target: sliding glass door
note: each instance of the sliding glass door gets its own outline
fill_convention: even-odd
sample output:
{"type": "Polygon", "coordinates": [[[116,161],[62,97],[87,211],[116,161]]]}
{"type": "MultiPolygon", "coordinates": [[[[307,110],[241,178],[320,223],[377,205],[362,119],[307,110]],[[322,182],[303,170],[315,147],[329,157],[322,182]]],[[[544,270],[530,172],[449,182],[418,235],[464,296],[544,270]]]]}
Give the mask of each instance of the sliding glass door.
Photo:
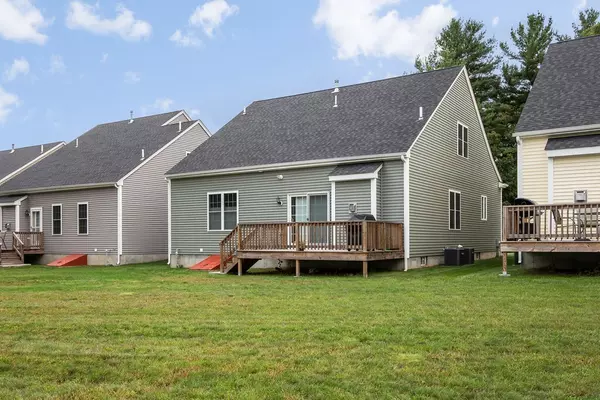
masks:
{"type": "MultiPolygon", "coordinates": [[[[290,201],[289,218],[289,222],[321,222],[328,221],[329,211],[329,195],[320,193],[318,194],[294,195],[289,197],[290,201]]],[[[328,237],[328,229],[324,226],[308,226],[300,229],[299,235],[300,243],[300,247],[312,244],[320,244],[327,243],[328,237]]],[[[299,233],[293,228],[290,236],[295,244],[299,233]]]]}

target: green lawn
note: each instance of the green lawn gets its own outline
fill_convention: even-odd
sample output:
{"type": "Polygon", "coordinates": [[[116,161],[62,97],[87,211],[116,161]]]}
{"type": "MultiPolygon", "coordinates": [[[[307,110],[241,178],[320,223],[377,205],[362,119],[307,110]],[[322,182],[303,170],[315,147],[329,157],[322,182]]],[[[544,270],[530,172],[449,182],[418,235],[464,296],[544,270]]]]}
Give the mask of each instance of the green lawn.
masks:
{"type": "Polygon", "coordinates": [[[304,276],[298,279],[284,274],[253,274],[242,276],[215,276],[157,265],[55,269],[36,267],[0,270],[0,398],[67,398],[71,399],[116,398],[220,398],[243,399],[267,398],[298,399],[372,398],[377,399],[418,398],[600,398],[600,277],[533,274],[511,269],[512,278],[499,278],[499,262],[495,260],[469,267],[372,274],[369,279],[350,276],[304,276]]]}

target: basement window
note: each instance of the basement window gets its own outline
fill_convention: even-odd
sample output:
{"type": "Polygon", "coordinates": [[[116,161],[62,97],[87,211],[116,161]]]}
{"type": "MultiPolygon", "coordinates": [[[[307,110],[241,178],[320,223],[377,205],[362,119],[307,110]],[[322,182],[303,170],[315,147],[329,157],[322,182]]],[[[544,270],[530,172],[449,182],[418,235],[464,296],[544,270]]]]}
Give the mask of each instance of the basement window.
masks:
{"type": "Polygon", "coordinates": [[[465,158],[468,158],[468,127],[459,122],[458,121],[457,128],[457,154],[465,158]]]}

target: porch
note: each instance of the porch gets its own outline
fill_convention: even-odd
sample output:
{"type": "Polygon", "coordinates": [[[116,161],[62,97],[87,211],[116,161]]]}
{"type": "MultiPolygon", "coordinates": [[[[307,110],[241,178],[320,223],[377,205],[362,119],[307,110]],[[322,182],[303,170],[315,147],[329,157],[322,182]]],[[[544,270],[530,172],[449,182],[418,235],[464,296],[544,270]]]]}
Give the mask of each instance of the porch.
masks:
{"type": "Polygon", "coordinates": [[[329,222],[273,223],[239,224],[220,244],[220,273],[228,273],[237,266],[237,272],[240,276],[260,259],[295,260],[296,276],[300,276],[300,264],[302,260],[311,261],[353,261],[362,262],[363,274],[367,278],[369,262],[379,260],[402,259],[404,255],[403,242],[403,223],[371,221],[327,221],[329,222]]]}
{"type": "Polygon", "coordinates": [[[12,232],[12,244],[9,249],[3,237],[0,246],[0,265],[2,265],[3,261],[19,259],[21,263],[24,263],[25,255],[43,255],[45,251],[44,236],[44,232],[12,232]]]}

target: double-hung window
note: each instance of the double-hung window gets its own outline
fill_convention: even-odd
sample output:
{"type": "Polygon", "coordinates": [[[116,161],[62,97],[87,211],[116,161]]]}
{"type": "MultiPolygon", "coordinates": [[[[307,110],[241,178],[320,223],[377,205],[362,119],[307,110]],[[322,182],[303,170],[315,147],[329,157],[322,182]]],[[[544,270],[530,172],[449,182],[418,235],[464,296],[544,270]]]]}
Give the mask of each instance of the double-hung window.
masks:
{"type": "Polygon", "coordinates": [[[468,158],[468,128],[460,122],[457,125],[457,154],[465,158],[468,158]]]}
{"type": "Polygon", "coordinates": [[[487,221],[488,217],[488,200],[487,196],[482,195],[481,198],[481,220],[483,221],[487,221]]]}
{"type": "Polygon", "coordinates": [[[52,235],[62,235],[62,204],[55,204],[53,205],[52,206],[52,235]]]}
{"type": "Polygon", "coordinates": [[[88,203],[77,203],[77,229],[78,235],[88,235],[89,231],[89,207],[88,203]]]}
{"type": "Polygon", "coordinates": [[[221,231],[234,229],[238,223],[238,192],[224,192],[220,193],[208,193],[208,231],[221,231]]]}
{"type": "Polygon", "coordinates": [[[461,193],[456,191],[450,190],[449,193],[449,230],[461,230],[461,193]]]}

